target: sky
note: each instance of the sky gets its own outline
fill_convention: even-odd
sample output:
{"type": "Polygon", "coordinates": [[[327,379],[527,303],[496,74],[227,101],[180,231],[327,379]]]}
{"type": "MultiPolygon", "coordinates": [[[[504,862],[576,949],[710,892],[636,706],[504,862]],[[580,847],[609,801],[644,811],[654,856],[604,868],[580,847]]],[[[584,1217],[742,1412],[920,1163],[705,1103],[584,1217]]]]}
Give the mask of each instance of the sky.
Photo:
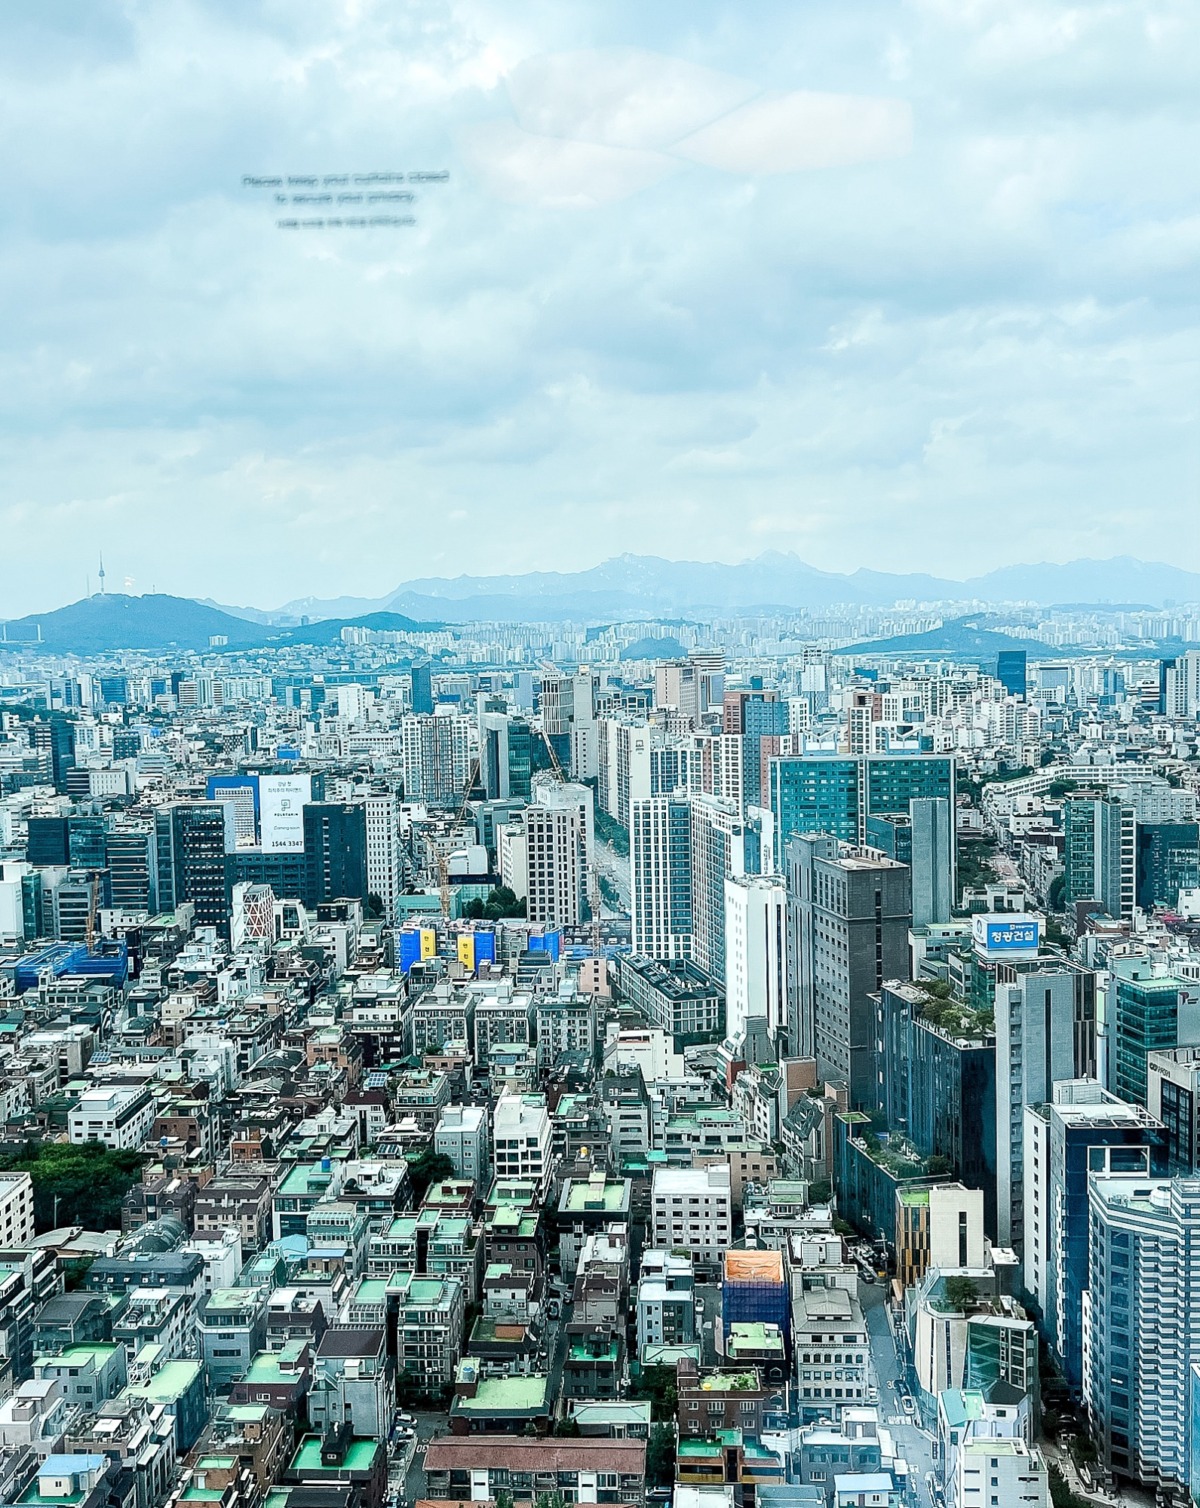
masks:
{"type": "Polygon", "coordinates": [[[411,577],[586,567],[623,551],[733,561],[784,549],[825,570],[922,570],[959,577],[1018,561],[1135,555],[1200,569],[1200,8],[1191,0],[754,0],[521,0],[41,0],[0,10],[0,557],[0,618],[82,597],[103,551],[109,590],[172,592],[270,608],[304,596],[379,596],[411,577]],[[246,177],[448,171],[385,211],[414,225],[287,229],[277,219],[332,213],[275,204],[246,177]]]}

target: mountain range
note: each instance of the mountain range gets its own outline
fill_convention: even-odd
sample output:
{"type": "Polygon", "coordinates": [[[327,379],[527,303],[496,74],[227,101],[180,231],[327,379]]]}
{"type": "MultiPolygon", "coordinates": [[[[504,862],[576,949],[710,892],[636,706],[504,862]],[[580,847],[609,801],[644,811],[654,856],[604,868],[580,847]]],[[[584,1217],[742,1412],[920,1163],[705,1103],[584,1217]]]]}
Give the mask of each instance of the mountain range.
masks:
{"type": "Polygon", "coordinates": [[[1200,602],[1200,574],[1163,563],[1145,562],[1128,557],[1008,566],[960,581],[923,574],[903,574],[863,569],[847,574],[817,570],[790,553],[769,552],[737,565],[670,560],[626,554],[577,572],[533,572],[513,575],[416,578],[402,583],[384,598],[297,599],[269,615],[276,621],[355,615],[384,608],[420,619],[435,617],[453,621],[604,620],[683,613],[693,616],[712,611],[826,609],[841,605],[889,607],[899,602],[1123,604],[1159,607],[1167,603],[1200,602]]]}
{"type": "MultiPolygon", "coordinates": [[[[820,571],[791,554],[771,552],[736,566],[624,555],[579,572],[540,572],[486,577],[418,578],[403,583],[384,598],[297,599],[274,611],[163,595],[96,595],[44,614],[32,614],[4,623],[1,650],[40,642],[52,649],[83,654],[122,649],[208,649],[213,639],[224,639],[230,648],[336,643],[343,627],[355,625],[406,633],[438,629],[451,622],[572,620],[600,624],[622,620],[703,619],[726,613],[829,611],[843,605],[887,608],[902,603],[961,604],[978,614],[986,604],[1017,603],[1161,607],[1174,603],[1200,603],[1200,575],[1170,565],[1120,557],[1109,560],[1011,566],[960,581],[920,574],[898,574],[861,569],[849,574],[820,571]]],[[[924,643],[897,641],[891,648],[937,650],[942,642],[935,637],[924,643]]],[[[985,648],[958,630],[950,634],[962,652],[985,648]]]]}
{"type": "Polygon", "coordinates": [[[437,629],[440,623],[418,623],[402,615],[387,611],[367,613],[353,620],[332,617],[304,625],[284,626],[257,623],[204,602],[162,594],[143,595],[97,594],[55,610],[5,622],[0,649],[15,650],[37,646],[66,653],[89,654],[119,650],[164,649],[207,650],[215,640],[224,640],[230,649],[296,645],[327,645],[338,641],[343,627],[357,626],[403,633],[437,629]]]}

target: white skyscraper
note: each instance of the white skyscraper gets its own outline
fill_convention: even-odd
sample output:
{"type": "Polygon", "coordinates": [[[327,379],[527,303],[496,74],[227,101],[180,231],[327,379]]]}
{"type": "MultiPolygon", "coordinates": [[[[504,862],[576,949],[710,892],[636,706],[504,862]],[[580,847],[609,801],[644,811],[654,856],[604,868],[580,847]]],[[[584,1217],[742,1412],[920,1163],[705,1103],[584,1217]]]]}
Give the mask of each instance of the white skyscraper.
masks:
{"type": "Polygon", "coordinates": [[[382,904],[383,918],[394,924],[397,899],[401,886],[397,801],[393,791],[371,793],[365,800],[367,893],[377,897],[382,904]]]}
{"type": "Polygon", "coordinates": [[[632,944],[634,953],[665,960],[690,957],[692,940],[691,814],[689,804],[681,795],[649,797],[631,803],[630,826],[630,877],[632,896],[632,944]]]}
{"type": "Polygon", "coordinates": [[[1193,1179],[1154,1179],[1128,1174],[1094,1175],[1089,1181],[1090,1220],[1087,1288],[1083,1296],[1083,1391],[1093,1439],[1108,1477],[1159,1490],[1166,1501],[1188,1501],[1191,1365],[1200,1359],[1200,1181],[1193,1179]]]}
{"type": "Polygon", "coordinates": [[[749,1018],[764,1019],[773,1041],[787,1034],[786,884],[782,876],[764,875],[727,876],[724,883],[725,929],[726,1036],[738,1044],[745,1039],[749,1018]]]}

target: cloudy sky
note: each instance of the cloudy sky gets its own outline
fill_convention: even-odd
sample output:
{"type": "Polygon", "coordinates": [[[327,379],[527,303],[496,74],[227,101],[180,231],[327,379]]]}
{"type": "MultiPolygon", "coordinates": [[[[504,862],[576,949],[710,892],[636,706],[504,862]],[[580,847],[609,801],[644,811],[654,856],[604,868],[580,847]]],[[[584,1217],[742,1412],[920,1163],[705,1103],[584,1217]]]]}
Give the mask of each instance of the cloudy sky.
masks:
{"type": "Polygon", "coordinates": [[[80,597],[103,547],[109,583],[270,607],[303,595],[378,595],[411,576],[586,566],[624,550],[730,561],[781,548],[826,569],[897,568],[961,575],[1012,561],[1130,553],[1200,568],[1200,67],[1200,9],[1193,0],[779,0],[443,0],[39,0],[0,8],[0,555],[0,617],[80,597]],[[279,217],[351,213],[276,205],[244,177],[445,170],[450,182],[417,187],[412,226],[280,230],[279,217]]]}

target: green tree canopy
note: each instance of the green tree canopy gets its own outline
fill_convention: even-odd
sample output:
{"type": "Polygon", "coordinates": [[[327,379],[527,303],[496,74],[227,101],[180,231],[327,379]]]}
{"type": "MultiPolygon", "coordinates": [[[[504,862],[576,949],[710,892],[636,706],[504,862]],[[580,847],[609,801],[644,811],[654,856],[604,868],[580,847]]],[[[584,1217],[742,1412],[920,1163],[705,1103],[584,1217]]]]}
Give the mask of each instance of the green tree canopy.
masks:
{"type": "Polygon", "coordinates": [[[33,1185],[35,1225],[39,1233],[70,1224],[93,1230],[120,1229],[122,1199],[138,1178],[146,1156],[134,1150],[110,1149],[95,1141],[82,1145],[49,1142],[16,1156],[10,1155],[0,1158],[0,1170],[8,1172],[29,1171],[33,1185]]]}

